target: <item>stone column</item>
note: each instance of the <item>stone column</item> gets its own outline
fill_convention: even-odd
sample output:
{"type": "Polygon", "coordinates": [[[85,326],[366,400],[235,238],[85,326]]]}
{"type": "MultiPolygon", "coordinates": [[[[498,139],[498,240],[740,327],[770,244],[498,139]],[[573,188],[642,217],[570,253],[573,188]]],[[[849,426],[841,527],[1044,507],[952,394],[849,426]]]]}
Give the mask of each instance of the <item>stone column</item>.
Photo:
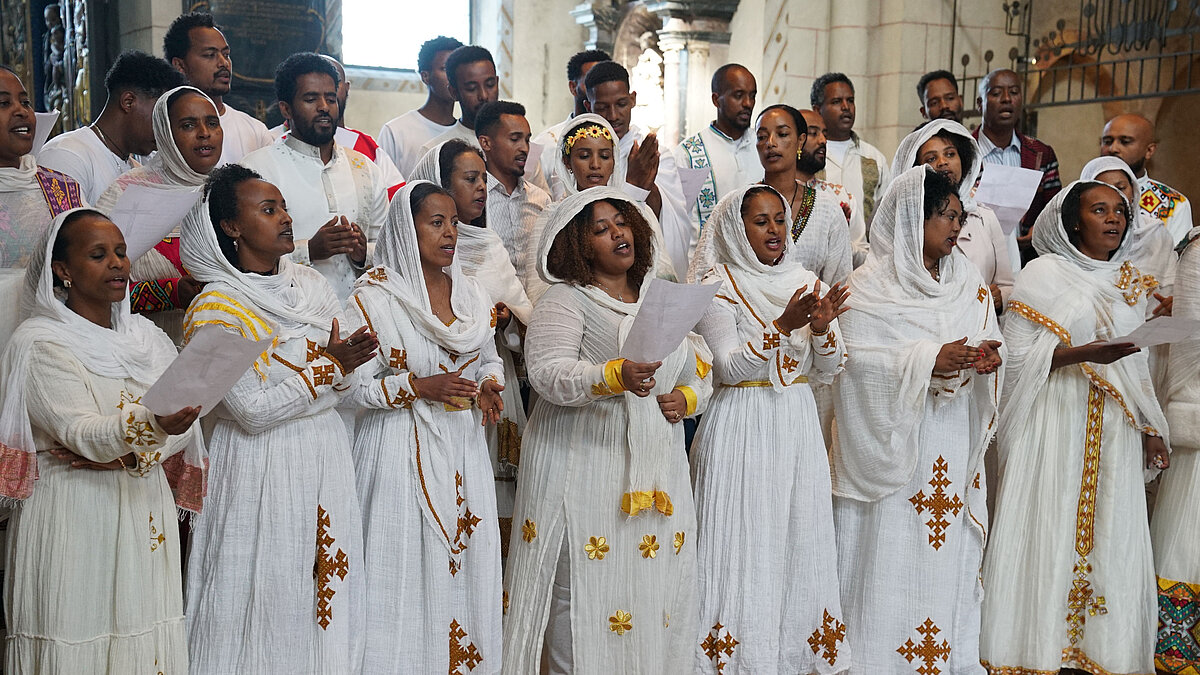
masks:
{"type": "Polygon", "coordinates": [[[729,24],[738,4],[737,0],[661,0],[646,3],[647,9],[663,18],[663,27],[658,33],[664,60],[665,122],[659,134],[660,143],[670,148],[712,118],[712,110],[709,82],[717,64],[710,63],[710,50],[715,45],[719,54],[727,55],[730,36],[729,24]]]}
{"type": "Polygon", "coordinates": [[[659,33],[659,46],[662,51],[663,61],[664,122],[658,133],[660,148],[673,148],[680,140],[685,129],[686,97],[688,86],[688,55],[686,41],[672,32],[665,30],[659,33]]]}
{"type": "Polygon", "coordinates": [[[585,27],[588,33],[585,43],[585,49],[601,49],[611,54],[614,49],[616,32],[619,21],[619,11],[608,2],[601,0],[588,0],[582,2],[569,12],[577,23],[585,27]]]}

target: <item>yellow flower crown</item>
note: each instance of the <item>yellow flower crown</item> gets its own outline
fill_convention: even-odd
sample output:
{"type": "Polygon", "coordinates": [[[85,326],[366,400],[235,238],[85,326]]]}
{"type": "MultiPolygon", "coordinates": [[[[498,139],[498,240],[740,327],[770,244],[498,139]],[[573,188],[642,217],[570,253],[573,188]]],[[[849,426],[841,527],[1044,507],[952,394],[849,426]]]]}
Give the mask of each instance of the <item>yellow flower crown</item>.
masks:
{"type": "Polygon", "coordinates": [[[568,157],[574,144],[581,139],[586,138],[603,138],[613,142],[612,136],[608,129],[595,123],[589,123],[578,128],[566,137],[563,152],[564,157],[568,157]]]}

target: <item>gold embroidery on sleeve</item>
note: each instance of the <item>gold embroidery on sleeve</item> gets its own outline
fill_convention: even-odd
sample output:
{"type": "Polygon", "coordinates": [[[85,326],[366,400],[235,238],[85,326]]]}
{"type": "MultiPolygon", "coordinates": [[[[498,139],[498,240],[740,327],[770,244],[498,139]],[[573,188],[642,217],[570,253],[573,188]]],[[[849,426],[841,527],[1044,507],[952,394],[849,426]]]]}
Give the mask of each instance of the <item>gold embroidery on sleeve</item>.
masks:
{"type": "Polygon", "coordinates": [[[808,643],[813,653],[826,660],[832,667],[835,663],[838,655],[838,642],[844,642],[846,633],[846,626],[831,615],[829,611],[825,608],[822,623],[812,634],[808,639],[808,643]],[[824,655],[819,654],[823,649],[824,655]]]}
{"type": "Polygon", "coordinates": [[[334,380],[334,365],[330,364],[328,365],[320,365],[312,366],[313,376],[313,386],[332,385],[334,380]]]}
{"type": "Polygon", "coordinates": [[[390,347],[389,361],[388,363],[389,367],[399,371],[408,370],[406,350],[402,350],[390,347]]]}
{"type": "Polygon", "coordinates": [[[134,414],[130,413],[127,418],[125,424],[125,442],[134,446],[143,446],[147,447],[157,445],[159,442],[154,438],[155,433],[149,421],[137,421],[134,414]]]}

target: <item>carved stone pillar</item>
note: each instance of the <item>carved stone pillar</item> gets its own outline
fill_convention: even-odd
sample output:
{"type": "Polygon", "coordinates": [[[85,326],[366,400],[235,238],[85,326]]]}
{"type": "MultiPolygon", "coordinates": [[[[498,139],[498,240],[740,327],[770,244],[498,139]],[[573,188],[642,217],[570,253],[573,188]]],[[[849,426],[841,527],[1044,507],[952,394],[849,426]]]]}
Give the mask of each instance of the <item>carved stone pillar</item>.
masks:
{"type": "Polygon", "coordinates": [[[658,133],[661,148],[671,148],[681,140],[685,125],[685,116],[687,105],[685,98],[688,86],[688,55],[686,42],[675,35],[664,30],[659,33],[659,45],[663,55],[664,122],[658,133]]]}
{"type": "Polygon", "coordinates": [[[664,57],[665,122],[659,133],[660,142],[670,148],[696,129],[689,128],[688,120],[710,119],[712,114],[709,82],[717,64],[710,64],[710,48],[714,45],[728,45],[730,38],[729,23],[738,5],[738,0],[662,0],[647,2],[646,8],[663,19],[663,28],[657,33],[664,57]]]}
{"type": "Polygon", "coordinates": [[[620,17],[619,10],[606,0],[589,0],[582,2],[569,12],[577,22],[588,30],[588,34],[585,44],[585,49],[601,49],[611,54],[614,49],[616,32],[620,17]]]}

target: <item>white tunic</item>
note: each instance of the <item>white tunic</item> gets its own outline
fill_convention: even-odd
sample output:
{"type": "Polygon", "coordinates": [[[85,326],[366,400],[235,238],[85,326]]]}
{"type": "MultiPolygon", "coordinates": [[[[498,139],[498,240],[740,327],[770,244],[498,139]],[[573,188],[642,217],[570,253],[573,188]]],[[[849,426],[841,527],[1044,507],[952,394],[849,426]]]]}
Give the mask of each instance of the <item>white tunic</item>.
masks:
{"type": "Polygon", "coordinates": [[[738,138],[730,138],[710,124],[675,147],[672,152],[677,168],[709,168],[709,178],[694,202],[687,206],[693,230],[688,252],[689,258],[694,250],[703,222],[718,200],[732,190],[762,180],[764,173],[756,148],[756,131],[750,127],[738,138]]]}
{"type": "Polygon", "coordinates": [[[828,191],[802,186],[800,190],[812,190],[810,203],[807,199],[802,199],[797,208],[790,231],[792,239],[796,246],[796,255],[803,267],[815,273],[826,287],[836,283],[845,283],[852,270],[852,253],[846,219],[839,203],[828,191]],[[804,215],[798,212],[806,207],[809,211],[803,224],[798,221],[804,215]]]}
{"type": "Polygon", "coordinates": [[[889,182],[890,164],[888,160],[879,149],[854,135],[853,141],[847,141],[848,147],[843,156],[838,157],[832,148],[834,141],[829,142],[830,148],[826,157],[826,165],[821,178],[831,183],[843,186],[863,210],[863,221],[852,220],[850,236],[854,254],[854,262],[856,267],[864,262],[869,249],[868,236],[868,226],[889,182]],[[878,170],[876,187],[873,194],[864,195],[863,158],[873,160],[878,170]]]}
{"type": "Polygon", "coordinates": [[[289,135],[285,140],[252,153],[243,159],[242,164],[260,173],[264,179],[278,187],[286,202],[293,221],[295,249],[290,258],[301,264],[310,265],[324,275],[342,302],[349,296],[355,280],[362,271],[351,262],[347,254],[339,254],[325,260],[311,261],[307,242],[326,223],[336,216],[345,216],[347,220],[358,225],[366,235],[368,242],[367,266],[371,261],[371,246],[386,218],[388,203],[387,186],[379,167],[360,153],[333,143],[333,156],[327,165],[321,162],[320,149],[289,135]]]}
{"type": "MultiPolygon", "coordinates": [[[[686,276],[691,251],[694,247],[695,241],[688,213],[689,205],[683,202],[683,190],[674,156],[668,149],[660,145],[658,171],[654,183],[659,188],[662,204],[658,220],[663,235],[666,253],[678,278],[686,276]]],[[[617,166],[628,166],[629,155],[635,143],[641,145],[649,132],[632,123],[627,131],[617,144],[617,151],[621,154],[617,166]]]]}
{"type": "Polygon", "coordinates": [[[1148,174],[1144,173],[1138,180],[1140,206],[1142,211],[1159,219],[1167,226],[1173,241],[1180,242],[1189,232],[1193,226],[1191,203],[1183,194],[1165,184],[1150,178],[1148,174]]]}
{"type": "Polygon", "coordinates": [[[243,158],[256,150],[272,144],[275,140],[263,122],[248,114],[232,107],[228,103],[224,103],[225,112],[219,116],[223,134],[222,150],[219,165],[240,163],[243,158]]]}
{"type": "Polygon", "coordinates": [[[66,174],[78,182],[83,192],[84,199],[90,204],[96,204],[108,186],[120,175],[139,165],[135,160],[123,160],[109,149],[91,127],[84,127],[52,137],[36,154],[38,165],[66,174]]]}
{"type": "Polygon", "coordinates": [[[390,156],[398,170],[407,177],[424,154],[422,149],[428,141],[440,135],[457,124],[442,125],[430,120],[414,109],[387,122],[380,130],[378,140],[381,149],[390,156]]]}

